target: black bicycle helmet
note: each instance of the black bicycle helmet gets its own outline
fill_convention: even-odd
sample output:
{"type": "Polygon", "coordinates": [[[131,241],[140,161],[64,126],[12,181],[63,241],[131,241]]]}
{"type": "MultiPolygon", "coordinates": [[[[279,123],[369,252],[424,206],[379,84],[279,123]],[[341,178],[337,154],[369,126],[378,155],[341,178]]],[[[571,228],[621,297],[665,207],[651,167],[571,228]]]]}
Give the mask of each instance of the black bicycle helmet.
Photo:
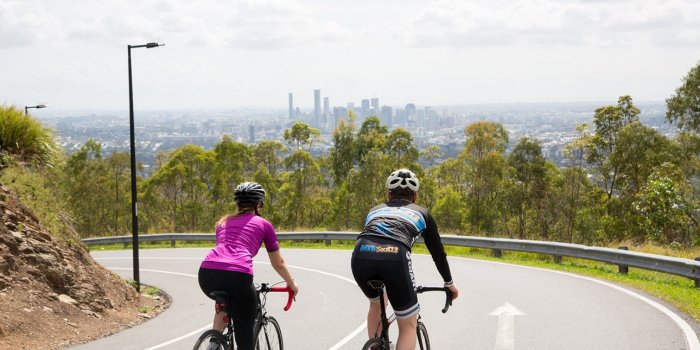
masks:
{"type": "Polygon", "coordinates": [[[263,187],[259,184],[255,182],[243,182],[237,186],[234,192],[234,199],[236,203],[257,203],[262,202],[265,197],[266,192],[263,187]]]}

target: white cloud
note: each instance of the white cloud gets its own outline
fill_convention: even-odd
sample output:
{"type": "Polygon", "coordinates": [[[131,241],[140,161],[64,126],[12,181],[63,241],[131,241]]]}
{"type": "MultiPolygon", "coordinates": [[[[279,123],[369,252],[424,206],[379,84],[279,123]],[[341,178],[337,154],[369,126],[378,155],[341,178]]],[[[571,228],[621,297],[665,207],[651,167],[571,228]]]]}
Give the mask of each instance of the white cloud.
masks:
{"type": "Polygon", "coordinates": [[[700,27],[700,1],[690,0],[604,1],[606,2],[543,0],[516,0],[497,8],[480,6],[473,3],[454,0],[443,0],[426,7],[409,21],[404,36],[405,43],[415,46],[449,46],[460,47],[516,44],[529,46],[552,45],[624,46],[667,45],[671,43],[678,45],[696,45],[700,43],[695,35],[688,32],[700,27]]]}
{"type": "Polygon", "coordinates": [[[204,1],[163,1],[159,0],[131,1],[75,1],[58,3],[35,0],[29,1],[0,3],[0,48],[21,45],[44,45],[67,46],[78,44],[111,45],[142,42],[157,39],[182,43],[189,45],[224,46],[253,49],[273,49],[306,46],[329,42],[345,42],[352,36],[350,30],[314,12],[312,8],[290,0],[204,1]]]}

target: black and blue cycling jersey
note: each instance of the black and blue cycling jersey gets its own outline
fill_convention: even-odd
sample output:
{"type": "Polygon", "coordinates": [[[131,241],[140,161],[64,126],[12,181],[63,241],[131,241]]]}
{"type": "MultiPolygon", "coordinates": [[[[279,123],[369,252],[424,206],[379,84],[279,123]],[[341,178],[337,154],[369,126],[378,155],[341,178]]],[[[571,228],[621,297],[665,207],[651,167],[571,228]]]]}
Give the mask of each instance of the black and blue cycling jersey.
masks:
{"type": "Polygon", "coordinates": [[[414,243],[422,235],[425,243],[441,276],[445,282],[451,282],[452,278],[446,256],[435,221],[428,210],[408,200],[399,199],[390,201],[372,208],[366,218],[364,229],[357,239],[376,236],[394,240],[405,246],[410,252],[414,243]]]}

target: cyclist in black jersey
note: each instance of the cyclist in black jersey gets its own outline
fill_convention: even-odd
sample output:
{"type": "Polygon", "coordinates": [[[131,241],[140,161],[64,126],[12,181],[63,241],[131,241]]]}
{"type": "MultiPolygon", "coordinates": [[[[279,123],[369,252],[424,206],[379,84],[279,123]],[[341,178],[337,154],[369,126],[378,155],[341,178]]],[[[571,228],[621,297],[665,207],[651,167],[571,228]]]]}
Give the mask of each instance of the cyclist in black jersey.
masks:
{"type": "Polygon", "coordinates": [[[411,248],[421,234],[441,276],[456,300],[459,292],[452,279],[448,262],[434,219],[426,209],[414,203],[416,199],[419,186],[419,182],[414,173],[407,169],[398,169],[387,178],[388,201],[371,209],[366,218],[364,229],[358,237],[352,256],[351,266],[356,282],[370,301],[367,320],[368,334],[371,339],[380,323],[379,294],[366,283],[370,280],[380,280],[384,282],[387,295],[396,315],[399,328],[399,335],[396,350],[415,350],[417,317],[419,306],[415,289],[415,281],[411,264],[411,248]]]}

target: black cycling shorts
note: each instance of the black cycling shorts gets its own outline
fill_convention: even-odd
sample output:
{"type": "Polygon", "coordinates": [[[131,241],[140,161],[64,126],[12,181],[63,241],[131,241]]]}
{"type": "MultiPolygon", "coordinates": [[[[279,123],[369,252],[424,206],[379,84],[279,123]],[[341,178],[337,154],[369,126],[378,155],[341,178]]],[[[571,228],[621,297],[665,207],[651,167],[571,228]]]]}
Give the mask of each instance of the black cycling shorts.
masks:
{"type": "Polygon", "coordinates": [[[388,298],[393,308],[397,318],[407,318],[419,312],[419,306],[415,289],[415,282],[411,262],[410,251],[402,244],[394,240],[373,236],[359,237],[352,255],[351,266],[355,280],[363,292],[371,301],[378,300],[379,294],[366,283],[370,280],[380,280],[384,282],[388,298]]]}
{"type": "Polygon", "coordinates": [[[232,318],[235,329],[234,335],[238,349],[245,350],[254,350],[254,322],[257,304],[257,298],[252,275],[240,272],[202,268],[199,269],[198,278],[200,287],[207,296],[211,298],[209,294],[213,291],[222,291],[227,292],[230,296],[230,308],[232,312],[229,316],[232,318]]]}

